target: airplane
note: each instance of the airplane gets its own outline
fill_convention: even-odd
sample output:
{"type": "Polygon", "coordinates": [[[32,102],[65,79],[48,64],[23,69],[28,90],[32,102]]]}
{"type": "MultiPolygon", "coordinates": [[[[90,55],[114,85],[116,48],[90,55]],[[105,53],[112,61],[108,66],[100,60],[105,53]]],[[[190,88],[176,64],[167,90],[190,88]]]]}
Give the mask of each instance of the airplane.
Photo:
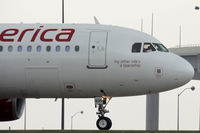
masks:
{"type": "Polygon", "coordinates": [[[162,92],[177,88],[189,82],[194,77],[194,70],[190,63],[179,56],[172,53],[157,39],[145,33],[132,29],[117,26],[105,25],[99,24],[96,19],[96,24],[39,24],[0,24],[0,121],[10,121],[19,119],[23,113],[25,98],[94,98],[95,105],[98,109],[97,113],[98,117],[96,124],[98,129],[103,130],[109,130],[112,125],[112,121],[104,115],[109,112],[106,107],[112,97],[120,97],[141,95],[162,92]]]}

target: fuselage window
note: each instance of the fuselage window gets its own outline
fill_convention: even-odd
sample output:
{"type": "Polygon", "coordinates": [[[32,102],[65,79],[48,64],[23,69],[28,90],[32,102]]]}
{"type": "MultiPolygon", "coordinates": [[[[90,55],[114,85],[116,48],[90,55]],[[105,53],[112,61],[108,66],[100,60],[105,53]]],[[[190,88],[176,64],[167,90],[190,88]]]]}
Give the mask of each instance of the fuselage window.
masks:
{"type": "Polygon", "coordinates": [[[4,51],[3,50],[3,46],[0,46],[0,52],[4,51]]]}
{"type": "Polygon", "coordinates": [[[22,46],[18,46],[17,50],[19,51],[17,52],[22,52],[22,46]]]}
{"type": "Polygon", "coordinates": [[[143,50],[143,52],[149,52],[156,51],[156,50],[152,45],[151,43],[144,43],[143,50]]]}
{"type": "Polygon", "coordinates": [[[50,52],[51,50],[51,46],[47,46],[46,49],[47,52],[50,52]]]}
{"type": "Polygon", "coordinates": [[[78,52],[80,48],[77,44],[75,47],[75,51],[78,52]]]}
{"type": "Polygon", "coordinates": [[[70,50],[70,46],[66,46],[65,49],[66,52],[69,52],[70,50]]]}
{"type": "Polygon", "coordinates": [[[31,52],[32,50],[32,46],[28,46],[27,49],[28,52],[31,52]]]}
{"type": "Polygon", "coordinates": [[[166,52],[170,52],[168,50],[164,45],[156,43],[153,43],[153,46],[158,50],[156,51],[166,52]]]}
{"type": "Polygon", "coordinates": [[[13,51],[13,46],[8,46],[8,51],[11,52],[13,51]]]}
{"type": "Polygon", "coordinates": [[[132,52],[135,53],[139,53],[140,52],[142,43],[134,43],[132,46],[132,52]]]}
{"type": "Polygon", "coordinates": [[[56,46],[56,52],[60,52],[60,46],[56,46]]]}
{"type": "Polygon", "coordinates": [[[42,47],[41,46],[37,46],[37,52],[41,52],[42,47]]]}

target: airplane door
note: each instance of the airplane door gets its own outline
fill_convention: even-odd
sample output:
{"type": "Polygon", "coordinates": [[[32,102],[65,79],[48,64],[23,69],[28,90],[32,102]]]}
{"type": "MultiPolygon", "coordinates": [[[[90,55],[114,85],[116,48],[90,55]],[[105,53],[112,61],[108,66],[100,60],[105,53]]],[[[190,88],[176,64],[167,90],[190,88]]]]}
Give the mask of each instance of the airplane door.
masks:
{"type": "Polygon", "coordinates": [[[106,52],[107,42],[108,32],[102,31],[93,31],[91,32],[90,33],[89,49],[88,66],[86,66],[90,69],[103,69],[107,68],[106,59],[106,52]]]}

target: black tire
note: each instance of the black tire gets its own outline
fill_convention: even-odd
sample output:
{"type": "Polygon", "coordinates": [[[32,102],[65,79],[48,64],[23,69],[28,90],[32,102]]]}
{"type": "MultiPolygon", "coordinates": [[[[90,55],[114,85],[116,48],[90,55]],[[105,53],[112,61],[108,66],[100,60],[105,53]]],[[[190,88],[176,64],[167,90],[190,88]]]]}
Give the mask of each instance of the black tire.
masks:
{"type": "Polygon", "coordinates": [[[112,122],[109,118],[105,117],[101,117],[97,120],[96,124],[99,130],[109,130],[112,126],[112,122]]]}

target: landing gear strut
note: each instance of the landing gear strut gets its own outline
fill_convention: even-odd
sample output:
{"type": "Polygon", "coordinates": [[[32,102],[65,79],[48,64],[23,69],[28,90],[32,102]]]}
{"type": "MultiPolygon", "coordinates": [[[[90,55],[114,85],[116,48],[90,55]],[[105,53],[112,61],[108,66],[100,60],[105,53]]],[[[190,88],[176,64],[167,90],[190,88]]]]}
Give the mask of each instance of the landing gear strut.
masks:
{"type": "Polygon", "coordinates": [[[105,117],[103,116],[107,113],[109,113],[109,111],[105,109],[107,105],[111,99],[112,97],[107,96],[104,96],[100,97],[96,97],[95,100],[95,108],[99,107],[98,108],[98,112],[95,114],[97,114],[99,118],[96,123],[96,124],[98,128],[98,129],[103,130],[108,130],[110,129],[112,125],[112,121],[107,117],[105,117]],[[107,101],[108,98],[108,103],[107,101]]]}

